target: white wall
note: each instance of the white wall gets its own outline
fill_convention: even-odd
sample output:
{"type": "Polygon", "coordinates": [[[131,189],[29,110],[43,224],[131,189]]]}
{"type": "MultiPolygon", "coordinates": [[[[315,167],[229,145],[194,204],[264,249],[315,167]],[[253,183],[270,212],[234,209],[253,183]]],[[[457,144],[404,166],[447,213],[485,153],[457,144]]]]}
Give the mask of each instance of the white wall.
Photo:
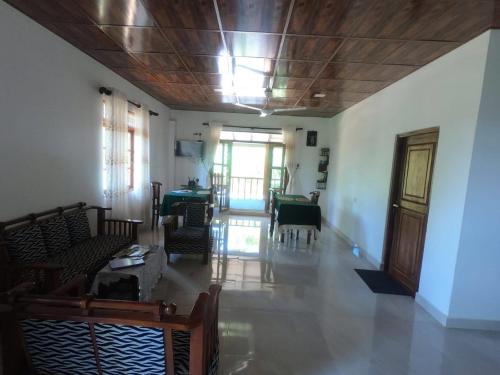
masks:
{"type": "Polygon", "coordinates": [[[477,131],[475,139],[460,242],[450,314],[450,325],[472,324],[480,328],[485,325],[473,320],[500,321],[500,245],[498,234],[500,227],[500,108],[499,104],[500,92],[500,31],[496,30],[491,32],[483,90],[479,112],[477,131]]]}
{"type": "MultiPolygon", "coordinates": [[[[318,177],[317,171],[321,146],[328,146],[329,119],[319,118],[310,118],[290,116],[271,116],[264,118],[251,114],[235,114],[215,112],[185,111],[171,110],[171,119],[176,121],[176,139],[199,139],[192,134],[200,132],[203,134],[202,139],[206,140],[209,135],[209,129],[201,123],[213,121],[236,126],[248,126],[278,128],[290,127],[294,129],[299,127],[305,130],[297,132],[296,155],[300,166],[294,178],[294,191],[299,194],[307,195],[310,191],[315,190],[315,184],[318,177]],[[306,136],[307,130],[318,130],[318,147],[306,147],[306,136]]],[[[199,160],[194,160],[190,158],[176,157],[176,171],[175,180],[177,185],[183,184],[187,182],[188,177],[200,179],[200,183],[205,183],[208,171],[199,160]]],[[[327,206],[325,197],[320,196],[320,203],[325,217],[327,206]]]]}
{"type": "Polygon", "coordinates": [[[333,118],[331,122],[332,172],[333,184],[329,184],[328,220],[348,237],[359,244],[371,261],[377,264],[381,264],[395,139],[396,134],[431,127],[440,127],[440,132],[433,179],[431,201],[418,299],[437,315],[448,316],[450,308],[450,303],[461,230],[474,137],[478,116],[489,37],[488,32],[464,45],[333,118]]]}
{"type": "Polygon", "coordinates": [[[123,92],[132,100],[146,104],[161,116],[151,118],[151,132],[152,178],[164,181],[168,175],[162,164],[168,153],[162,146],[169,117],[169,109],[94,60],[11,7],[4,2],[0,2],[0,43],[2,50],[0,61],[0,169],[1,173],[0,192],[0,220],[9,219],[32,212],[81,201],[95,204],[101,201],[101,178],[100,171],[101,155],[100,122],[101,100],[97,90],[99,86],[115,87],[123,92]]]}

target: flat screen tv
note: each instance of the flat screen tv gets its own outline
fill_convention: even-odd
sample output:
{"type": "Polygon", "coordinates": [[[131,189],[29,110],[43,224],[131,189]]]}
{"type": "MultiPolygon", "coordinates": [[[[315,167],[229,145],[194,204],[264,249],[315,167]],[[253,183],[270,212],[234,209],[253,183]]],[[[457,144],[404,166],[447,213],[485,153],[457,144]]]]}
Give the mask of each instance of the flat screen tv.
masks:
{"type": "Polygon", "coordinates": [[[181,157],[189,157],[202,158],[204,150],[204,141],[182,140],[177,140],[175,148],[175,155],[181,157]]]}

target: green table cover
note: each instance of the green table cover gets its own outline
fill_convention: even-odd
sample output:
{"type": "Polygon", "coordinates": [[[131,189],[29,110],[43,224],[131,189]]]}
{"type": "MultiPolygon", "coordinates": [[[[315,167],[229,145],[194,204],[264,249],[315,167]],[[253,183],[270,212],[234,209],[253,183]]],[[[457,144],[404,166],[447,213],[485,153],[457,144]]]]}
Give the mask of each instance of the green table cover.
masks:
{"type": "Polygon", "coordinates": [[[304,195],[291,195],[275,194],[274,201],[275,199],[274,206],[277,212],[277,219],[278,225],[314,225],[319,230],[321,230],[321,210],[319,205],[313,204],[304,195]]]}
{"type": "Polygon", "coordinates": [[[160,210],[160,216],[166,216],[172,213],[171,207],[173,203],[180,202],[208,202],[209,198],[209,194],[208,190],[201,190],[197,191],[196,190],[189,192],[183,192],[171,191],[165,194],[162,203],[160,210]]]}

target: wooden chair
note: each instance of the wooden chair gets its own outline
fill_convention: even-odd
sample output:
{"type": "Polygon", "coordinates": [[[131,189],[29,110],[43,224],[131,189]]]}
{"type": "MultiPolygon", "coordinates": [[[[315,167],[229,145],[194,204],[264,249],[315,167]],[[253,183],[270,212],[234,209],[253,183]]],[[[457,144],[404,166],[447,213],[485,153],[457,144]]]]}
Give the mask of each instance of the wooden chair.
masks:
{"type": "Polygon", "coordinates": [[[153,230],[155,226],[158,227],[160,212],[161,204],[160,200],[161,194],[161,190],[162,182],[153,181],[151,182],[152,194],[152,218],[151,229],[153,230]]]}
{"type": "Polygon", "coordinates": [[[318,204],[319,199],[320,195],[320,191],[313,191],[309,193],[311,196],[310,201],[311,199],[311,203],[316,204],[318,204]]]}
{"type": "Polygon", "coordinates": [[[164,223],[164,245],[167,256],[167,262],[170,263],[170,254],[198,254],[203,255],[203,264],[207,264],[212,242],[210,237],[211,219],[207,219],[207,210],[209,207],[209,203],[193,202],[177,202],[172,207],[176,206],[176,214],[168,216],[164,223]],[[178,215],[182,215],[183,219],[183,223],[182,227],[178,228],[178,215]]]}
{"type": "MultiPolygon", "coordinates": [[[[316,204],[317,205],[319,201],[320,191],[313,191],[309,193],[311,196],[310,200],[312,204],[316,204]]],[[[309,245],[310,241],[312,232],[310,229],[307,234],[307,242],[309,245]]],[[[298,241],[299,237],[299,230],[297,230],[296,234],[296,238],[298,241]]],[[[314,234],[315,241],[317,238],[317,234],[315,229],[314,234]]],[[[293,234],[290,235],[293,236],[293,234]]]]}

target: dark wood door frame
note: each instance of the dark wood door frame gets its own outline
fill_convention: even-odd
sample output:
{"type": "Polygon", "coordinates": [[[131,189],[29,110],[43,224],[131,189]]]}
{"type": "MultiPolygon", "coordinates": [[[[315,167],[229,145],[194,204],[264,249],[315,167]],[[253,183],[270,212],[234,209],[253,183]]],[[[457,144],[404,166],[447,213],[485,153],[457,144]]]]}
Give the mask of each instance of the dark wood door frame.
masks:
{"type": "MultiPolygon", "coordinates": [[[[383,254],[381,268],[387,273],[391,256],[391,249],[394,238],[394,233],[396,216],[393,208],[393,204],[396,200],[398,195],[398,190],[402,177],[404,163],[405,141],[407,137],[418,135],[423,135],[436,132],[439,138],[439,127],[433,127],[399,134],[395,138],[394,152],[389,197],[387,208],[386,224],[384,240],[383,254]]],[[[426,221],[423,229],[424,235],[422,246],[425,246],[425,235],[427,227],[427,221],[426,221]]],[[[432,189],[432,182],[429,191],[429,199],[432,189]]],[[[421,266],[417,277],[420,278],[421,266]]]]}

